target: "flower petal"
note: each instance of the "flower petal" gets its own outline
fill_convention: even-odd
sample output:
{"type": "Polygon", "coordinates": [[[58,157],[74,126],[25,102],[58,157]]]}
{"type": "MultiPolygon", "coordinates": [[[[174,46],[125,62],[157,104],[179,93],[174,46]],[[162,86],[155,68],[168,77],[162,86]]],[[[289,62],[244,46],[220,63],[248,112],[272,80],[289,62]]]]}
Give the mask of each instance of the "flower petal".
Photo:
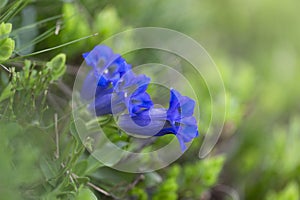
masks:
{"type": "Polygon", "coordinates": [[[110,114],[112,113],[111,104],[111,99],[112,95],[111,94],[107,94],[103,96],[102,96],[99,98],[95,98],[95,101],[90,104],[89,106],[89,110],[93,111],[95,108],[96,115],[99,116],[103,115],[110,114]]]}
{"type": "Polygon", "coordinates": [[[198,136],[198,131],[197,122],[195,118],[196,117],[190,116],[192,117],[184,118],[181,120],[179,129],[177,135],[180,135],[183,141],[185,142],[189,142],[194,138],[198,136]]]}
{"type": "Polygon", "coordinates": [[[176,135],[178,142],[179,140],[180,147],[182,152],[184,152],[187,148],[185,144],[184,140],[181,135],[176,135]]]}
{"type": "Polygon", "coordinates": [[[98,45],[91,51],[83,54],[83,56],[88,66],[90,66],[94,68],[94,69],[104,67],[104,63],[110,62],[109,61],[109,59],[111,59],[113,55],[114,55],[112,49],[104,45],[98,45]],[[102,64],[102,66],[97,66],[100,64],[102,64]]]}
{"type": "Polygon", "coordinates": [[[92,71],[90,71],[84,81],[82,87],[80,94],[82,99],[87,101],[93,99],[95,95],[96,89],[97,84],[98,80],[94,74],[94,72],[92,71]]]}
{"type": "Polygon", "coordinates": [[[119,117],[118,124],[122,129],[129,133],[136,134],[134,135],[149,136],[153,136],[159,133],[163,128],[166,122],[166,109],[154,108],[147,111],[143,112],[133,117],[132,117],[128,114],[122,115],[119,117]]]}
{"type": "Polygon", "coordinates": [[[153,105],[153,103],[149,94],[147,93],[143,93],[136,95],[130,98],[130,101],[128,107],[129,112],[131,116],[135,116],[135,115],[140,113],[146,110],[149,110],[153,105]]]}
{"type": "Polygon", "coordinates": [[[168,113],[169,119],[174,120],[178,120],[182,118],[192,116],[194,111],[195,103],[195,101],[188,97],[184,96],[183,96],[177,91],[173,89],[171,89],[170,94],[170,105],[168,111],[168,113]]]}

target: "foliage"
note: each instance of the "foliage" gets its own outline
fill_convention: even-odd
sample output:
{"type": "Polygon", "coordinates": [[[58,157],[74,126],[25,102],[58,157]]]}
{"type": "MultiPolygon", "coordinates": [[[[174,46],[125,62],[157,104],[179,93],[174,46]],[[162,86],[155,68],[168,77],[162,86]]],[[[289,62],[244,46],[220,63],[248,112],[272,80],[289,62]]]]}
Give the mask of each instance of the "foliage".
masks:
{"type": "Polygon", "coordinates": [[[144,183],[142,182],[130,192],[131,196],[140,199],[152,199],[156,200],[161,199],[177,199],[186,198],[195,199],[200,197],[212,187],[216,184],[223,165],[225,160],[225,156],[216,156],[202,161],[198,161],[194,163],[188,163],[182,166],[178,164],[175,164],[168,168],[162,181],[161,177],[157,177],[158,174],[153,173],[145,174],[145,178],[144,183]],[[147,191],[151,191],[152,188],[152,192],[145,192],[147,191]]]}
{"type": "Polygon", "coordinates": [[[8,23],[4,23],[0,24],[0,53],[1,51],[0,58],[0,62],[2,62],[6,60],[11,56],[14,49],[14,44],[15,46],[14,40],[8,37],[10,33],[12,28],[12,24],[8,23]]]}
{"type": "MultiPolygon", "coordinates": [[[[299,68],[300,32],[298,12],[299,1],[291,0],[274,2],[269,0],[255,0],[247,2],[235,0],[223,2],[190,0],[186,1],[172,0],[132,1],[109,1],[87,0],[55,1],[5,0],[0,2],[0,186],[0,199],[91,199],[208,199],[207,195],[214,199],[225,198],[223,193],[219,198],[218,185],[230,186],[245,199],[299,199],[300,163],[298,155],[300,148],[299,138],[300,124],[299,109],[300,87],[298,87],[299,68]],[[199,160],[197,156],[203,138],[196,139],[184,156],[170,166],[155,172],[136,174],[121,172],[108,167],[97,161],[88,151],[92,146],[92,141],[84,140],[85,145],[89,144],[88,149],[84,148],[74,123],[71,113],[71,97],[74,75],[83,60],[81,54],[90,50],[102,41],[114,34],[131,27],[142,27],[145,26],[159,26],[178,30],[191,36],[201,43],[211,55],[219,69],[226,89],[227,111],[222,135],[209,158],[199,160]]],[[[196,76],[189,64],[184,61],[179,61],[175,64],[181,66],[184,74],[197,90],[197,96],[200,101],[200,133],[204,135],[210,122],[211,114],[211,100],[204,78],[196,76]]],[[[114,134],[119,130],[114,125],[105,127],[109,139],[119,147],[129,151],[137,147],[133,140],[122,133],[114,134]]],[[[134,65],[155,61],[165,58],[157,56],[151,49],[124,56],[134,65]]],[[[144,153],[158,148],[171,141],[172,137],[158,138],[156,143],[140,150],[144,153]]],[[[81,127],[88,132],[94,129],[94,123],[111,123],[112,118],[100,118],[85,124],[81,121],[81,127]]],[[[117,41],[119,46],[129,46],[136,42],[133,36],[129,35],[122,41],[117,41]]],[[[120,161],[118,158],[112,158],[112,165],[120,161]]]]}
{"type": "Polygon", "coordinates": [[[177,192],[179,185],[178,187],[177,179],[180,172],[180,167],[176,165],[169,169],[166,179],[165,177],[165,179],[164,182],[159,185],[157,191],[154,195],[153,200],[163,199],[167,199],[174,200],[178,198],[177,192]]]}
{"type": "MultiPolygon", "coordinates": [[[[66,58],[65,54],[59,54],[48,62],[41,65],[41,70],[37,70],[37,63],[33,62],[33,63],[29,60],[24,60],[24,65],[22,71],[16,71],[16,67],[11,67],[9,73],[10,71],[11,80],[3,91],[0,97],[0,102],[10,98],[9,104],[9,110],[14,117],[19,116],[19,120],[22,119],[23,111],[20,107],[26,106],[30,113],[27,113],[27,117],[33,110],[37,108],[37,101],[41,102],[40,108],[41,112],[45,106],[46,97],[48,88],[50,84],[57,80],[64,74],[66,68],[65,63],[66,58]],[[24,102],[24,103],[20,105],[19,102],[24,102]]],[[[9,114],[6,115],[9,116],[9,114]]]]}
{"type": "Polygon", "coordinates": [[[280,200],[290,199],[291,200],[295,200],[299,199],[299,187],[297,183],[293,182],[291,182],[281,191],[277,193],[273,192],[269,194],[268,195],[266,199],[269,200],[275,199],[280,200]]]}
{"type": "Polygon", "coordinates": [[[25,196],[29,195],[32,196],[36,195],[34,189],[36,187],[36,183],[38,183],[42,180],[41,173],[37,165],[38,158],[43,155],[36,143],[34,145],[34,137],[31,136],[34,134],[28,135],[19,124],[11,122],[7,123],[0,122],[1,137],[0,144],[1,145],[0,154],[1,161],[0,170],[1,187],[0,192],[2,197],[6,199],[25,199],[25,196]]]}

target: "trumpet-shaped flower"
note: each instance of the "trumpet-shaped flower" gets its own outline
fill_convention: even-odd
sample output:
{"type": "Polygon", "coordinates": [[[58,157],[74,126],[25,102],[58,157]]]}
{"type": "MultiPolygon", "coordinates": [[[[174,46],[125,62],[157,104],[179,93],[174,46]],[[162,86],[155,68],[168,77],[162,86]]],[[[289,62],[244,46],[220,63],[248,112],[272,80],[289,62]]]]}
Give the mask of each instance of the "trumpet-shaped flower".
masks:
{"type": "Polygon", "coordinates": [[[98,99],[105,95],[113,92],[113,88],[124,74],[131,69],[130,65],[126,63],[125,59],[118,54],[114,54],[112,50],[109,47],[102,45],[97,46],[91,51],[83,54],[85,61],[88,66],[92,67],[92,70],[88,74],[83,84],[82,88],[81,95],[84,100],[92,100],[96,95],[98,99]],[[91,90],[90,88],[96,88],[96,91],[91,90]]]}
{"type": "Polygon", "coordinates": [[[185,143],[189,142],[194,138],[198,136],[197,122],[193,114],[195,103],[190,97],[183,96],[178,92],[173,89],[170,92],[170,103],[168,109],[158,108],[151,108],[150,110],[146,110],[134,116],[126,115],[121,115],[119,118],[118,125],[124,130],[130,133],[139,135],[150,136],[162,136],[166,134],[174,134],[177,138],[181,147],[182,151],[186,150],[186,145],[185,143]]]}
{"type": "Polygon", "coordinates": [[[96,109],[95,110],[97,116],[121,112],[127,109],[130,115],[133,116],[144,110],[148,109],[153,105],[151,97],[145,92],[151,79],[144,75],[137,75],[132,72],[131,67],[120,55],[114,53],[109,47],[101,45],[102,46],[96,46],[91,52],[83,54],[87,65],[93,68],[88,74],[83,84],[82,88],[81,95],[84,100],[93,100],[89,105],[90,110],[96,109]]]}
{"type": "Polygon", "coordinates": [[[170,90],[170,100],[168,109],[162,108],[157,108],[153,107],[153,103],[150,96],[146,91],[151,79],[144,75],[137,75],[131,70],[131,66],[118,54],[115,54],[109,47],[102,45],[98,45],[90,52],[83,54],[86,64],[92,68],[85,79],[82,86],[81,95],[82,99],[89,102],[88,106],[89,110],[95,110],[96,116],[121,113],[118,118],[118,123],[119,127],[131,134],[146,136],[162,136],[168,134],[172,134],[176,135],[182,151],[186,151],[186,144],[194,138],[198,136],[198,132],[197,121],[193,115],[194,111],[195,103],[191,98],[182,95],[177,91],[173,89],[170,90]]]}

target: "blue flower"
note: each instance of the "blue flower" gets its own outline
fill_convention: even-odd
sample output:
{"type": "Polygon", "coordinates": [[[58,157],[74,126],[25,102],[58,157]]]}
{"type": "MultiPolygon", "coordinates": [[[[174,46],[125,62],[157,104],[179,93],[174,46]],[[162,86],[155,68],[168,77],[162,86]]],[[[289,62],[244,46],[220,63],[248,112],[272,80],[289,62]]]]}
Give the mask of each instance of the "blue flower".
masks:
{"type": "Polygon", "coordinates": [[[150,78],[144,75],[135,75],[132,71],[128,71],[120,80],[116,86],[114,92],[117,100],[118,98],[120,102],[124,103],[124,105],[128,110],[129,115],[133,117],[133,116],[137,115],[142,112],[150,109],[153,105],[153,103],[150,96],[146,91],[150,81],[150,78]]]}
{"type": "Polygon", "coordinates": [[[153,104],[151,98],[146,92],[150,80],[151,79],[144,75],[136,75],[132,72],[131,67],[120,55],[114,53],[109,47],[101,45],[102,46],[96,46],[91,52],[83,54],[84,57],[87,64],[93,68],[89,73],[83,83],[81,94],[82,100],[94,100],[88,105],[90,110],[95,110],[97,116],[105,115],[114,113],[114,114],[122,112],[127,109],[129,114],[133,116],[143,111],[151,108],[153,104]]]}
{"type": "Polygon", "coordinates": [[[190,97],[183,96],[173,88],[170,92],[170,104],[168,109],[158,108],[153,108],[140,113],[134,116],[126,115],[121,115],[119,118],[118,125],[124,130],[129,133],[134,134],[148,136],[162,136],[166,134],[175,134],[179,142],[182,151],[186,151],[186,147],[185,143],[190,142],[194,138],[198,136],[198,132],[197,121],[193,115],[195,103],[190,97]]]}
{"type": "Polygon", "coordinates": [[[182,95],[174,89],[170,89],[170,101],[168,109],[162,108],[154,108],[150,95],[146,91],[151,79],[144,75],[136,75],[131,69],[131,65],[127,64],[124,58],[119,55],[114,53],[109,47],[102,45],[98,45],[90,52],[83,54],[86,64],[92,68],[83,83],[81,94],[82,99],[89,102],[88,108],[92,111],[95,110],[96,116],[100,116],[108,114],[121,114],[118,118],[118,125],[128,133],[145,136],[162,136],[168,134],[172,134],[176,135],[182,151],[186,151],[186,143],[198,136],[198,132],[197,121],[193,115],[195,104],[193,100],[188,97],[182,95]]]}
{"type": "Polygon", "coordinates": [[[119,80],[114,88],[112,93],[104,95],[100,99],[97,95],[93,104],[92,102],[89,107],[91,109],[95,108],[96,114],[98,116],[106,114],[117,114],[127,110],[130,116],[134,116],[146,110],[148,110],[154,105],[148,93],[145,92],[151,79],[144,75],[136,75],[130,70],[119,80]]]}
{"type": "Polygon", "coordinates": [[[116,84],[120,78],[121,77],[130,69],[131,69],[131,65],[127,64],[124,58],[123,58],[118,54],[114,54],[114,52],[108,47],[104,45],[98,45],[90,52],[84,53],[83,56],[88,66],[94,67],[93,68],[96,76],[100,77],[98,84],[100,86],[105,87],[112,83],[116,84]]]}
{"type": "Polygon", "coordinates": [[[119,80],[127,71],[131,69],[130,65],[126,63],[125,59],[118,54],[114,54],[112,50],[108,47],[103,45],[98,45],[91,51],[83,54],[85,61],[88,66],[92,67],[92,69],[89,73],[84,81],[82,88],[81,95],[82,99],[86,100],[90,100],[97,96],[98,99],[105,95],[112,93],[114,87],[119,80]],[[93,86],[96,87],[96,92],[92,90],[93,86]]]}

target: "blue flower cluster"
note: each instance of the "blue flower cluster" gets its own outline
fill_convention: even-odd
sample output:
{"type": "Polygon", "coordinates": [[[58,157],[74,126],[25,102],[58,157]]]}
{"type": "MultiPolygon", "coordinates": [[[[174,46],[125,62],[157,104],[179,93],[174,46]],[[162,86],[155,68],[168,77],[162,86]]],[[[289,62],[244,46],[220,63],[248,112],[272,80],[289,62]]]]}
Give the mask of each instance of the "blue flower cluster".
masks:
{"type": "Polygon", "coordinates": [[[81,94],[82,100],[90,101],[89,106],[89,110],[95,110],[96,115],[99,116],[110,114],[120,114],[118,121],[118,126],[125,131],[129,133],[146,136],[162,136],[166,134],[175,134],[180,144],[181,150],[185,152],[186,148],[185,143],[189,142],[198,135],[197,121],[193,115],[195,104],[194,100],[182,95],[177,91],[173,89],[170,90],[170,103],[168,109],[162,108],[155,108],[150,96],[146,91],[151,79],[144,75],[138,75],[133,72],[130,65],[119,54],[115,54],[109,47],[102,45],[98,45],[92,51],[83,54],[86,64],[92,68],[83,83],[81,94]],[[96,85],[95,91],[90,89],[92,85],[96,85]]]}

